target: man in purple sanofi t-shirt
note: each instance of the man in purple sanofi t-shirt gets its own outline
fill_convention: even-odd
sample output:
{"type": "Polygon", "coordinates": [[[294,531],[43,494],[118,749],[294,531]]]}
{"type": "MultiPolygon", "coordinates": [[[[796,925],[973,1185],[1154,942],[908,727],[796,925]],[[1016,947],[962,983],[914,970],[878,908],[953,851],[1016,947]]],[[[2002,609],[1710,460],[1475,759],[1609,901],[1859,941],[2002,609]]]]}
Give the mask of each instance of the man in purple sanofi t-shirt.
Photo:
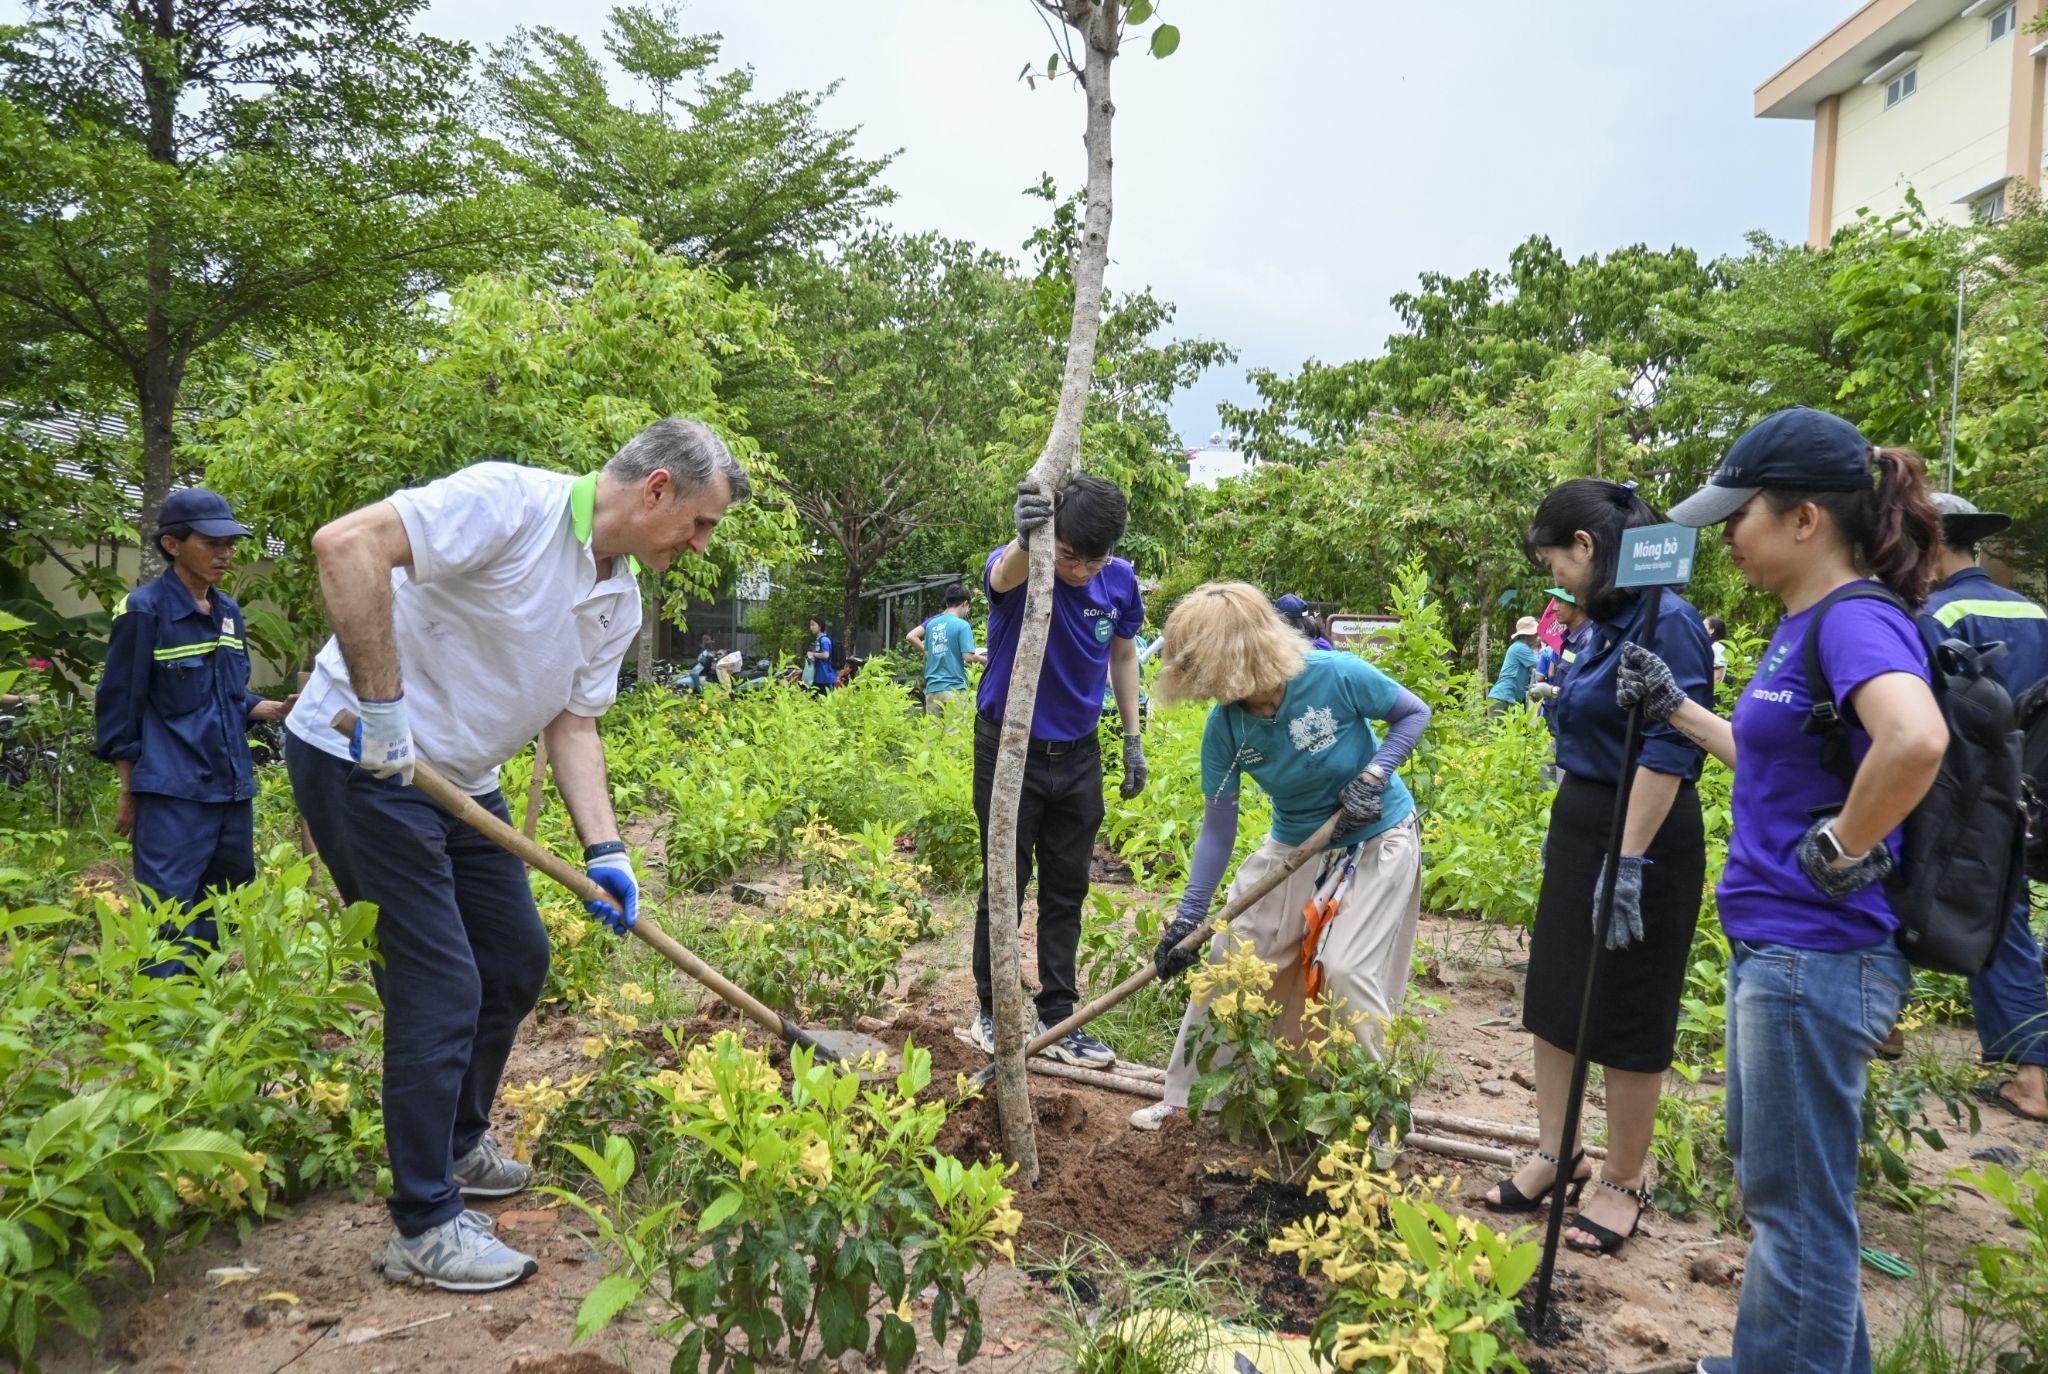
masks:
{"type": "MultiPolygon", "coordinates": [[[[1146,784],[1146,765],[1140,733],[1138,667],[1133,642],[1145,615],[1133,568],[1111,554],[1126,525],[1127,507],[1123,491],[1102,478],[1083,475],[1061,487],[1056,505],[1028,484],[1020,486],[1014,515],[1019,538],[991,553],[983,576],[989,600],[986,667],[976,702],[974,802],[981,833],[984,876],[977,909],[973,963],[980,1008],[971,1035],[985,1052],[994,1053],[993,993],[989,951],[988,828],[993,775],[1027,594],[1028,540],[1048,536],[1054,539],[1055,569],[1049,634],[1037,691],[1016,825],[1019,900],[1035,866],[1038,875],[1037,1008],[1040,1031],[1070,1016],[1077,998],[1076,959],[1095,839],[1105,814],[1098,726],[1105,683],[1113,681],[1124,734],[1122,796],[1135,797],[1146,784]]],[[[1103,1068],[1115,1063],[1113,1053],[1092,1035],[1077,1029],[1046,1051],[1049,1056],[1077,1066],[1103,1068]]]]}
{"type": "Polygon", "coordinates": [[[1728,1137],[1752,1239],[1731,1355],[1700,1360],[1705,1374],[1869,1374],[1870,1347],[1859,1286],[1860,1232],[1854,1199],[1867,1066],[1911,989],[1911,969],[1891,938],[1898,923],[1883,888],[1899,828],[1935,781],[1949,740],[1929,682],[1928,655],[1909,613],[1887,600],[1842,598],[1875,579],[1909,607],[1926,599],[1940,523],[1917,454],[1873,447],[1846,419],[1801,407],[1769,416],[1733,444],[1709,486],[1670,511],[1682,525],[1725,524],[1722,543],[1749,583],[1779,596],[1787,612],[1728,722],[1680,691],[1664,661],[1638,646],[1625,647],[1615,697],[1699,744],[1734,770],[1730,856],[1718,891],[1722,925],[1731,943],[1726,1034],[1728,1137]],[[1852,742],[1856,771],[1849,787],[1822,760],[1822,739],[1803,730],[1813,703],[1804,650],[1810,636],[1852,742]]]}

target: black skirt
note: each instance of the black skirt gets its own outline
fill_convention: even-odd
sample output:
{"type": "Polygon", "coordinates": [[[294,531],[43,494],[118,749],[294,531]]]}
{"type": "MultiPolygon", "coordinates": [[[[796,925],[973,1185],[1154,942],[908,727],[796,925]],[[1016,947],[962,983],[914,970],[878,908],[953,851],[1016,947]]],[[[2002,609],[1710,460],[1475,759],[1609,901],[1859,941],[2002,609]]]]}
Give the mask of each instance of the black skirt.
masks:
{"type": "MultiPolygon", "coordinates": [[[[1623,950],[1603,950],[1589,1025],[1588,1056],[1592,1062],[1623,1071],[1661,1073],[1670,1067],[1687,966],[1704,889],[1705,863],[1703,820],[1696,787],[1682,783],[1666,819],[1647,851],[1643,899],[1644,939],[1623,950]]],[[[1612,818],[1615,787],[1567,775],[1553,802],[1541,891],[1531,941],[1523,1024],[1530,1033],[1570,1054],[1576,1051],[1586,966],[1593,944],[1592,914],[1600,868],[1612,818]]]]}

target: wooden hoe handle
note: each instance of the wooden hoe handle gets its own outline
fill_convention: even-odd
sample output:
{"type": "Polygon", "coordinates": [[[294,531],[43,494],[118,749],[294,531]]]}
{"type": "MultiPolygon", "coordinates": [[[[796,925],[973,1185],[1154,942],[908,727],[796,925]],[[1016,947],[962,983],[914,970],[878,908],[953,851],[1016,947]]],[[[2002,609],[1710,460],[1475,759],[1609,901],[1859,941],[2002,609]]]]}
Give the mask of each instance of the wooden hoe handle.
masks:
{"type": "MultiPolygon", "coordinates": [[[[580,870],[482,807],[425,761],[415,760],[413,785],[451,813],[530,866],[556,881],[580,900],[617,904],[611,894],[580,870]]],[[[739,987],[665,932],[642,911],[629,930],[702,985],[768,1031],[787,1041],[819,1048],[814,1039],[795,1024],[739,987]]],[[[352,738],[358,721],[355,714],[343,708],[330,722],[336,731],[352,738]]]]}
{"type": "MultiPolygon", "coordinates": [[[[1215,934],[1218,922],[1227,925],[1266,896],[1332,843],[1344,816],[1341,811],[1333,814],[1314,834],[1288,854],[1277,867],[1232,899],[1215,918],[1203,922],[1175,947],[1188,952],[1199,948],[1215,934]]],[[[1026,1048],[1027,1057],[1038,1055],[1068,1034],[1110,1010],[1159,977],[1156,964],[1148,961],[1145,967],[1096,1000],[1077,1009],[1070,1016],[1031,1039],[1026,1048]]],[[[993,1075],[993,1063],[976,1074],[971,1081],[977,1086],[985,1085],[993,1075]]]]}

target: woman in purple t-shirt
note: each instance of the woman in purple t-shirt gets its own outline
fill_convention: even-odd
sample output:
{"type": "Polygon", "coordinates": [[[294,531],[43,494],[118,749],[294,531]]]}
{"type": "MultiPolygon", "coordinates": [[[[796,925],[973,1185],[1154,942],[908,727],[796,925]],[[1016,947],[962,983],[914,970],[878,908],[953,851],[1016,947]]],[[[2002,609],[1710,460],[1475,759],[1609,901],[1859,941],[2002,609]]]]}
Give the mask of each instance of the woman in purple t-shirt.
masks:
{"type": "Polygon", "coordinates": [[[1779,596],[1787,612],[1728,722],[1681,693],[1663,661],[1640,649],[1625,650],[1616,698],[1686,735],[1734,769],[1730,857],[1716,893],[1732,953],[1727,1001],[1727,1132],[1753,1235],[1731,1355],[1702,1361],[1708,1373],[1867,1374],[1871,1358],[1859,1287],[1859,1229],[1854,1204],[1866,1063],[1888,1032],[1911,986],[1911,970],[1891,939],[1897,925],[1884,888],[1898,829],[1934,781],[1947,745],[1947,730],[1928,682],[1927,655],[1910,616],[1883,599],[1826,600],[1839,589],[1872,577],[1914,607],[1926,597],[1939,522],[1917,454],[1873,448],[1848,421],[1804,407],[1771,415],[1737,440],[1709,485],[1671,511],[1673,520],[1698,527],[1724,523],[1723,543],[1749,583],[1779,596]],[[1851,736],[1858,771],[1847,789],[1822,762],[1821,739],[1802,730],[1812,703],[1803,650],[1817,620],[1819,661],[1851,736]]]}

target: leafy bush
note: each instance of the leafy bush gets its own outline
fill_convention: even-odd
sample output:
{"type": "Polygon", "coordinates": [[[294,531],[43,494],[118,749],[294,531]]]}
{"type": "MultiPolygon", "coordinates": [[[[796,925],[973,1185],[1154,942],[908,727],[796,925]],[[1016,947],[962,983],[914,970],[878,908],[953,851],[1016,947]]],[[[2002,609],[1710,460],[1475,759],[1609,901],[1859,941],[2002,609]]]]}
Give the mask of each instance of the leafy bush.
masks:
{"type": "MultiPolygon", "coordinates": [[[[1086,997],[1099,996],[1150,965],[1166,918],[1166,910],[1156,900],[1133,897],[1115,889],[1092,889],[1083,911],[1077,963],[1086,997]]],[[[1145,1063],[1164,1063],[1175,1040],[1189,995],[1185,979],[1168,982],[1154,981],[1090,1024],[1090,1029],[1122,1059],[1145,1063]]]]}
{"type": "Polygon", "coordinates": [[[84,1284],[125,1252],[149,1270],[156,1237],[176,1232],[189,1244],[224,1219],[244,1233],[275,1192],[289,1197],[338,1183],[362,1191],[362,1174],[383,1152],[374,1086],[378,1052],[375,996],[363,974],[375,911],[360,905],[338,911],[310,887],[306,861],[283,849],[270,851],[254,883],[212,901],[232,953],[196,959],[192,978],[154,980],[139,971],[164,952],[155,932],[166,911],[127,903],[108,887],[92,891],[76,910],[46,906],[0,912],[0,935],[10,954],[0,965],[0,1344],[29,1366],[36,1341],[54,1320],[92,1336],[100,1317],[84,1284]]]}
{"type": "Polygon", "coordinates": [[[877,832],[870,837],[880,850],[859,840],[850,842],[819,822],[805,829],[800,840],[804,885],[784,896],[772,909],[740,909],[696,935],[712,963],[759,998],[803,1018],[844,1021],[875,1012],[909,945],[933,930],[934,912],[919,883],[924,867],[894,854],[890,831],[877,832]]]}
{"type": "Polygon", "coordinates": [[[1328,1210],[1292,1224],[1268,1245],[1274,1253],[1295,1255],[1304,1278],[1316,1272],[1328,1285],[1312,1331],[1320,1352],[1343,1369],[1382,1374],[1392,1370],[1422,1369],[1457,1374],[1526,1369],[1506,1348],[1505,1339],[1520,1334],[1514,1299],[1536,1270],[1542,1249],[1536,1242],[1502,1235],[1472,1218],[1450,1214],[1434,1200],[1443,1180],[1406,1180],[1375,1172],[1365,1148],[1342,1141],[1329,1147],[1307,1189],[1324,1196],[1328,1210]]]}
{"type": "Polygon", "coordinates": [[[1738,1229],[1742,1213],[1733,1173],[1733,1162],[1727,1150],[1724,1094],[1718,1090],[1696,1097],[1667,1092],[1658,1101],[1650,1153],[1657,1165],[1651,1184],[1651,1204],[1659,1210],[1684,1220],[1704,1212],[1721,1231],[1732,1233],[1738,1229]]]}
{"type": "Polygon", "coordinates": [[[939,1348],[958,1332],[957,1360],[972,1360],[981,1340],[980,1312],[967,1284],[998,1253],[1008,1259],[1019,1223],[1000,1162],[966,1165],[934,1148],[948,1110],[944,1099],[918,1100],[930,1083],[930,1052],[906,1042],[902,1070],[891,1085],[864,1087],[854,1068],[816,1063],[801,1046],[791,1053],[792,1079],[786,1088],[768,1059],[729,1031],[691,1049],[681,1069],[661,1071],[649,1081],[662,1106],[651,1127],[682,1142],[673,1153],[650,1160],[644,1188],[630,1187],[639,1162],[627,1138],[613,1136],[602,1151],[572,1147],[602,1190],[597,1203],[557,1191],[591,1218],[617,1265],[586,1297],[576,1324],[579,1339],[600,1330],[636,1299],[652,1295],[665,1311],[659,1330],[681,1340],[673,1370],[752,1369],[762,1359],[799,1357],[814,1333],[826,1357],[872,1353],[894,1374],[907,1368],[919,1345],[910,1302],[931,1291],[930,1332],[939,1348]]]}
{"type": "Polygon", "coordinates": [[[1358,1043],[1347,1019],[1332,1019],[1322,1001],[1311,1003],[1303,1012],[1299,1041],[1291,1044],[1281,1035],[1282,1008],[1265,994],[1272,989],[1273,968],[1242,939],[1223,961],[1200,965],[1187,975],[1191,997],[1206,1003],[1209,1014],[1190,1049],[1199,1073],[1190,1093],[1189,1110],[1198,1114],[1213,1097],[1220,1104],[1217,1121],[1235,1139],[1264,1141],[1285,1163],[1296,1146],[1306,1144],[1310,1153],[1325,1140],[1351,1131],[1404,1135],[1409,1125],[1410,1086],[1391,1062],[1374,1056],[1358,1043]]]}
{"type": "Polygon", "coordinates": [[[2048,1177],[2031,1167],[2016,1177],[1995,1163],[1976,1172],[1958,1171],[1950,1176],[1980,1191],[2003,1209],[2010,1225],[2022,1233],[2019,1245],[1988,1243],[1974,1248],[1975,1269],[1968,1272],[1963,1307],[1967,1314],[1987,1320],[2009,1332],[2018,1350],[1999,1356],[1997,1367],[2001,1372],[2048,1368],[2048,1177]]]}

